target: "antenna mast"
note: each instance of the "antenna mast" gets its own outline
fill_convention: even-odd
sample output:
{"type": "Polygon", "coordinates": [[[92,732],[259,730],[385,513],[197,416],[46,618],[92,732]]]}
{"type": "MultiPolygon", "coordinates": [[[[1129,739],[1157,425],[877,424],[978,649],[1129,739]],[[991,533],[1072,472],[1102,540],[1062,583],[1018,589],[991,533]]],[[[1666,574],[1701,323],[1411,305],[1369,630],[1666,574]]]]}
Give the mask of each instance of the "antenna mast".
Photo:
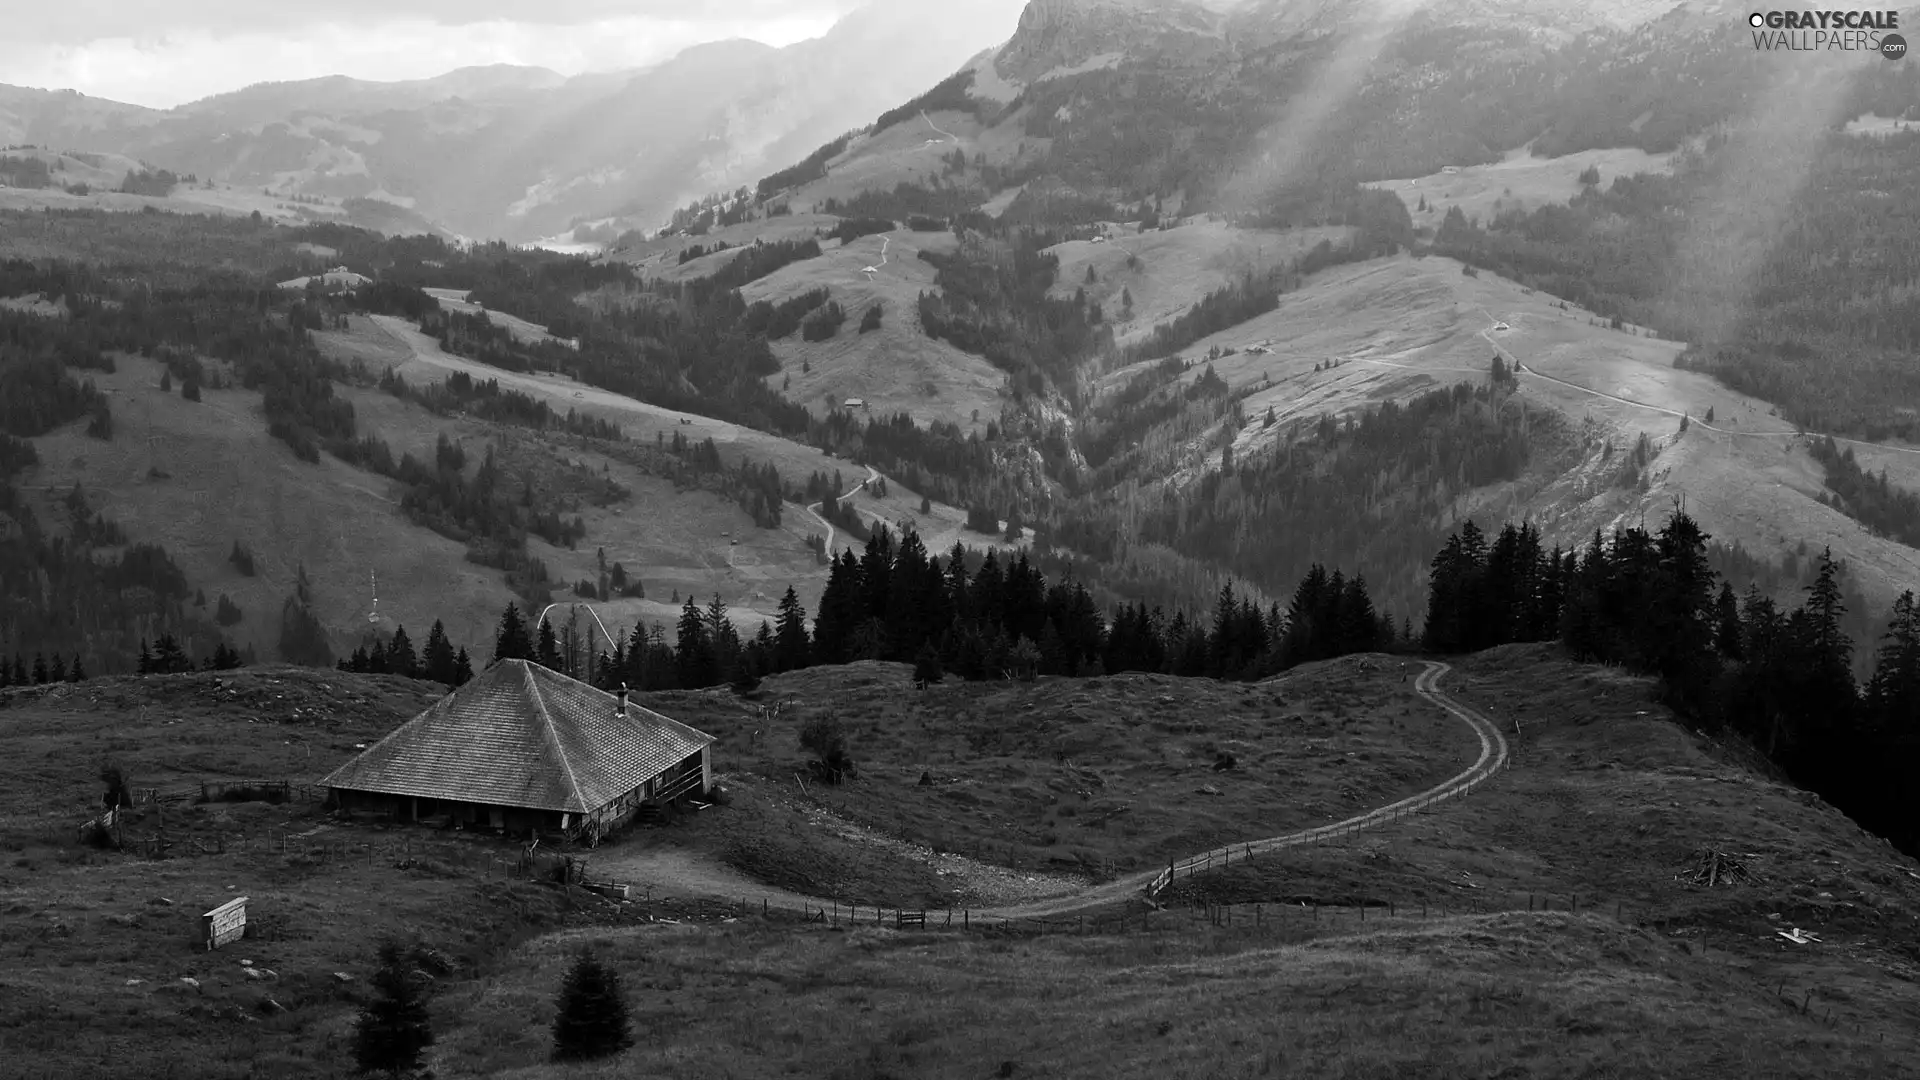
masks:
{"type": "Polygon", "coordinates": [[[378,602],[377,593],[377,578],[375,572],[370,570],[370,590],[372,594],[372,606],[367,617],[369,624],[377,624],[379,620],[377,609],[378,602]]]}

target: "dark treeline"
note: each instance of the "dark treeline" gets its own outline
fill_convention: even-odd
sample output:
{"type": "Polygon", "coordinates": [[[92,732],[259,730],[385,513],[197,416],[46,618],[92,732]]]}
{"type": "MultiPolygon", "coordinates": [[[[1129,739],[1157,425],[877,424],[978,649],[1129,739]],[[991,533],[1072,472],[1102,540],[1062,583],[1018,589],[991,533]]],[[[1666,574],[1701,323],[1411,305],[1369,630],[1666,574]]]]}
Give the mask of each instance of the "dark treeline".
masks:
{"type": "Polygon", "coordinates": [[[1297,289],[1305,277],[1328,267],[1380,257],[1392,250],[1392,241],[1363,241],[1336,246],[1326,239],[1287,266],[1259,276],[1247,271],[1241,280],[1211,292],[1174,320],[1155,326],[1149,338],[1120,350],[1120,363],[1165,358],[1203,338],[1248,321],[1277,308],[1280,294],[1297,289]]]}
{"type": "Polygon", "coordinates": [[[827,161],[845,150],[852,134],[848,134],[831,141],[818,148],[797,164],[775,172],[761,179],[756,186],[757,197],[764,199],[779,192],[825,176],[827,161]]]}
{"type": "Polygon", "coordinates": [[[1742,598],[1710,566],[1706,536],[1685,513],[1677,513],[1656,533],[1633,527],[1594,540],[1581,552],[1545,551],[1531,526],[1506,526],[1491,542],[1471,521],[1451,537],[1433,561],[1424,645],[1437,652],[1468,651],[1516,641],[1560,640],[1577,659],[1621,665],[1660,677],[1665,699],[1679,714],[1709,730],[1734,732],[1745,738],[1800,782],[1907,851],[1920,850],[1920,819],[1911,802],[1910,783],[1920,765],[1920,618],[1912,590],[1901,595],[1866,687],[1857,687],[1837,564],[1824,553],[1802,604],[1787,611],[1755,586],[1742,598]]]}
{"type": "MultiPolygon", "coordinates": [[[[1117,497],[1104,488],[1049,509],[1040,523],[1048,544],[1070,551],[1098,567],[1087,573],[1128,594],[1176,603],[1177,594],[1151,554],[1157,548],[1271,591],[1285,590],[1327,551],[1335,551],[1366,576],[1376,596],[1389,610],[1410,613],[1419,609],[1422,569],[1448,528],[1448,508],[1459,492],[1517,477],[1531,458],[1529,435],[1554,429],[1556,414],[1531,410],[1503,385],[1463,383],[1346,416],[1293,420],[1274,448],[1235,461],[1227,444],[1197,483],[1150,496],[1117,497]]],[[[1269,419],[1240,417],[1230,405],[1218,439],[1269,419]]],[[[1121,458],[1100,471],[1117,475],[1142,467],[1121,458]]],[[[1175,387],[1160,392],[1184,396],[1207,386],[1204,376],[1183,392],[1175,387]]],[[[1211,400],[1224,401],[1224,382],[1211,400]]]]}
{"type": "Polygon", "coordinates": [[[731,465],[724,460],[711,436],[694,443],[676,430],[670,439],[662,432],[656,432],[656,442],[650,449],[643,444],[618,451],[618,457],[648,473],[670,479],[679,490],[698,489],[711,490],[732,500],[763,529],[779,528],[783,516],[782,501],[788,494],[786,485],[773,463],[756,464],[746,456],[731,465]]]}
{"type": "Polygon", "coordinates": [[[715,241],[710,247],[697,244],[683,248],[677,257],[677,263],[681,265],[700,257],[728,249],[730,245],[723,241],[715,241]]]}
{"type": "Polygon", "coordinates": [[[0,186],[9,187],[35,189],[52,186],[53,180],[50,168],[46,161],[39,158],[0,155],[0,186]]]}
{"type": "Polygon", "coordinates": [[[844,246],[862,237],[890,232],[898,226],[894,220],[884,217],[846,217],[837,222],[832,229],[825,234],[827,238],[840,240],[844,246]]]}
{"type": "Polygon", "coordinates": [[[438,415],[468,414],[482,419],[541,430],[558,430],[589,438],[621,442],[625,436],[618,426],[598,418],[580,414],[571,407],[564,416],[556,413],[543,401],[517,391],[501,389],[497,379],[479,381],[464,372],[452,372],[443,383],[412,386],[390,369],[382,375],[379,384],[382,389],[400,398],[417,403],[438,415]]]}
{"type": "Polygon", "coordinates": [[[124,193],[156,197],[167,197],[182,182],[193,183],[197,180],[191,174],[183,178],[165,169],[152,170],[144,169],[131,170],[126,173],[118,190],[124,193]]]}
{"type": "Polygon", "coordinates": [[[1920,550],[1920,495],[1891,484],[1884,469],[1876,476],[1861,468],[1851,447],[1841,451],[1830,437],[1813,441],[1810,452],[1825,470],[1824,483],[1832,495],[1822,494],[1822,501],[1864,524],[1874,534],[1920,550]]]}
{"type": "MultiPolygon", "coordinates": [[[[988,192],[971,186],[944,185],[932,187],[899,180],[891,190],[871,189],[845,198],[829,197],[821,202],[820,212],[867,220],[895,222],[917,218],[941,220],[940,229],[947,228],[946,221],[960,215],[972,213],[988,192]]],[[[916,225],[917,231],[938,231],[922,229],[916,225]]]]}
{"type": "Polygon", "coordinates": [[[450,688],[462,685],[472,678],[473,672],[471,661],[465,647],[455,648],[448,639],[442,622],[436,619],[424,644],[417,653],[403,625],[397,627],[391,636],[374,638],[358,646],[352,654],[336,663],[339,670],[367,674],[389,674],[441,683],[450,688]]]}
{"type": "Polygon", "coordinates": [[[610,688],[622,683],[645,690],[752,684],[765,675],[811,666],[870,660],[913,662],[919,670],[985,679],[1148,671],[1232,679],[1262,678],[1300,663],[1405,644],[1390,622],[1375,613],[1363,579],[1314,565],[1298,584],[1289,607],[1260,606],[1228,585],[1221,589],[1210,617],[1137,605],[1120,607],[1108,621],[1085,586],[1068,576],[1052,582],[1022,553],[976,552],[957,545],[944,560],[928,553],[912,531],[898,537],[882,527],[869,534],[863,554],[845,551],[835,560],[812,627],[791,588],[781,600],[779,619],[742,638],[718,595],[703,608],[689,595],[671,640],[664,627],[635,628],[609,653],[590,655],[580,649],[577,634],[529,627],[517,607],[509,606],[497,632],[494,658],[529,658],[610,688]]]}
{"type": "Polygon", "coordinates": [[[196,595],[183,572],[163,547],[146,543],[130,544],[120,527],[92,508],[78,485],[63,500],[64,521],[45,524],[10,480],[0,475],[0,657],[14,652],[71,656],[73,665],[100,675],[128,671],[142,639],[170,633],[192,640],[218,641],[220,633],[212,618],[192,603],[196,595]]]}
{"type": "Polygon", "coordinates": [[[750,304],[744,317],[744,327],[751,333],[760,333],[770,340],[778,340],[788,336],[801,326],[805,317],[828,301],[829,290],[823,285],[777,303],[763,300],[750,304]]]}
{"type": "Polygon", "coordinates": [[[688,282],[686,288],[699,301],[706,302],[715,294],[727,290],[736,289],[765,277],[784,267],[800,261],[817,257],[822,253],[819,243],[811,238],[798,240],[764,241],[742,247],[739,254],[714,273],[688,282]]]}

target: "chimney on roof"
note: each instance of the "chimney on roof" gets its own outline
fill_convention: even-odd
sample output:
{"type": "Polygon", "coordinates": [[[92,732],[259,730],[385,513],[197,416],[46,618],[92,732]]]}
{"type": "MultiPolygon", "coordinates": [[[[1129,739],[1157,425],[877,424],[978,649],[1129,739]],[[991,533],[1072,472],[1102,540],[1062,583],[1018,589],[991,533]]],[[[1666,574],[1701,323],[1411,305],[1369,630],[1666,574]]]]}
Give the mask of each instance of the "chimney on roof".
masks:
{"type": "Polygon", "coordinates": [[[623,681],[617,693],[616,717],[625,719],[627,713],[627,707],[629,691],[627,686],[623,681]]]}

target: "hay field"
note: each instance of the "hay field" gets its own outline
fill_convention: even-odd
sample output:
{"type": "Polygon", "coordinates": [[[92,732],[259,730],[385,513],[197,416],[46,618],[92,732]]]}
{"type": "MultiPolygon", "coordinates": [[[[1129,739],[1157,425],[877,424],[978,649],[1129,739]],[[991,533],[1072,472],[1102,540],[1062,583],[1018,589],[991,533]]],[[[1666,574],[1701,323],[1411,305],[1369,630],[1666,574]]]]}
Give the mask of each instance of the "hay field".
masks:
{"type": "Polygon", "coordinates": [[[1485,221],[1506,210],[1529,211],[1546,204],[1563,204],[1579,192],[1579,175],[1589,167],[1598,168],[1601,188],[1609,186],[1615,178],[1647,172],[1669,172],[1671,154],[1650,154],[1636,148],[1612,148],[1581,151],[1555,158],[1536,158],[1525,146],[1508,152],[1500,162],[1460,167],[1457,172],[1371,182],[1362,186],[1394,192],[1405,203],[1417,229],[1436,229],[1451,207],[1458,206],[1467,217],[1485,221]],[[1428,209],[1418,209],[1423,197],[1428,209]]]}

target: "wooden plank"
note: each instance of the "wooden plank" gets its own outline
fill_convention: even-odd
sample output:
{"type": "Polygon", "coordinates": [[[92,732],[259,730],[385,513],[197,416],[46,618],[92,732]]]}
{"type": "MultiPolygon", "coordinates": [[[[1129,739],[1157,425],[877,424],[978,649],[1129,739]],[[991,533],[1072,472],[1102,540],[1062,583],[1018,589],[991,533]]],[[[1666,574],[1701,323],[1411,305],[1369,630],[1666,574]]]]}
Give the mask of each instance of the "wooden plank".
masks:
{"type": "Polygon", "coordinates": [[[212,950],[239,939],[244,936],[246,921],[246,907],[249,897],[238,897],[204,913],[202,917],[207,950],[212,950]]]}

